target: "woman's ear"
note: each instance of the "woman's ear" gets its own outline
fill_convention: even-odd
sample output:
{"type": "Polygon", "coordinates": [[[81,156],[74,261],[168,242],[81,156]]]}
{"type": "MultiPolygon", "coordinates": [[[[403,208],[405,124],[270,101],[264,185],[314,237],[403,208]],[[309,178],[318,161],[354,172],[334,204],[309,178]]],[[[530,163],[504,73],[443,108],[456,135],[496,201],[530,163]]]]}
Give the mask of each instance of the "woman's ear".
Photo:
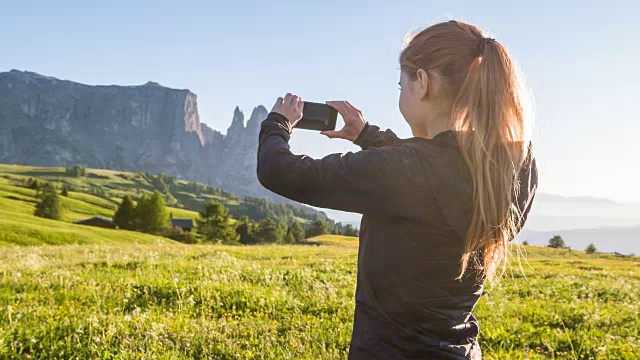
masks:
{"type": "Polygon", "coordinates": [[[420,100],[426,99],[429,94],[430,96],[430,77],[427,71],[423,69],[418,69],[417,74],[418,96],[420,100]]]}

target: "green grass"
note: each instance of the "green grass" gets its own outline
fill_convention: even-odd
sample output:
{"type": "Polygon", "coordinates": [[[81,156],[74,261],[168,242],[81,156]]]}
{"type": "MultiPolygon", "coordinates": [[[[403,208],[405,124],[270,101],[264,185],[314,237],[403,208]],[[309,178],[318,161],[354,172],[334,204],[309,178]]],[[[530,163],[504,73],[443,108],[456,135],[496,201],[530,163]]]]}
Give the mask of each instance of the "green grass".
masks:
{"type": "MultiPolygon", "coordinates": [[[[71,358],[133,359],[144,358],[173,359],[209,358],[214,359],[346,359],[351,332],[356,271],[357,248],[343,244],[354,240],[325,236],[314,240],[320,243],[336,242],[343,245],[299,246],[262,245],[258,246],[186,245],[163,243],[148,245],[141,244],[21,247],[5,247],[0,255],[0,358],[66,359],[71,358]]],[[[531,251],[525,277],[517,276],[506,278],[499,286],[487,289],[474,312],[481,322],[481,345],[485,359],[637,359],[640,355],[639,330],[640,263],[637,258],[621,259],[603,255],[589,256],[583,253],[527,247],[531,251]]]]}
{"type": "MultiPolygon", "coordinates": [[[[146,189],[140,175],[103,170],[90,170],[98,176],[82,179],[61,177],[64,169],[38,168],[0,165],[0,211],[0,359],[137,359],[141,358],[182,359],[201,358],[224,359],[346,359],[352,326],[358,240],[352,237],[325,235],[309,239],[306,245],[288,246],[266,245],[257,246],[183,245],[153,235],[78,225],[71,222],[96,215],[111,217],[119,201],[76,192],[60,198],[63,206],[63,222],[33,217],[35,191],[11,184],[14,178],[37,176],[54,181],[105,186],[117,194],[146,189]]],[[[481,323],[481,344],[485,359],[640,359],[640,258],[618,258],[608,255],[525,246],[529,253],[524,275],[511,273],[497,286],[487,288],[475,311],[481,323]]],[[[196,212],[171,207],[174,218],[197,218],[196,212]]]]}
{"type": "MultiPolygon", "coordinates": [[[[36,202],[34,190],[12,185],[5,179],[1,179],[0,184],[0,245],[41,245],[48,244],[52,245],[75,244],[140,243],[172,242],[161,237],[135,232],[99,228],[73,224],[75,221],[99,215],[111,218],[117,207],[115,202],[91,195],[82,193],[70,192],[68,197],[59,196],[62,212],[62,221],[44,219],[33,216],[34,207],[36,202]]],[[[168,210],[177,218],[197,219],[197,213],[183,209],[169,208],[168,210]]]]}
{"type": "MultiPolygon", "coordinates": [[[[79,178],[67,175],[64,168],[40,167],[0,164],[0,208],[2,204],[2,199],[11,197],[27,201],[33,201],[34,191],[21,187],[20,181],[25,181],[32,178],[53,183],[59,187],[67,185],[78,190],[70,193],[69,197],[63,201],[69,212],[63,217],[64,221],[72,222],[95,215],[111,217],[124,195],[131,195],[135,200],[144,193],[152,193],[155,189],[147,176],[141,173],[137,173],[99,169],[86,169],[87,175],[79,178]],[[107,193],[104,198],[88,194],[92,190],[101,190],[107,193]]],[[[206,201],[215,200],[227,207],[236,217],[247,214],[265,214],[254,204],[248,203],[244,200],[227,193],[208,194],[204,193],[195,194],[187,181],[181,180],[176,180],[175,184],[168,187],[170,195],[166,196],[167,204],[174,207],[170,210],[176,218],[184,218],[195,219],[206,201]]],[[[317,211],[308,208],[306,213],[310,216],[317,216],[317,211]]],[[[309,219],[295,218],[303,224],[309,223],[309,219]]],[[[272,211],[269,216],[278,216],[272,211]]],[[[258,221],[262,217],[253,219],[258,221]]]]}
{"type": "Polygon", "coordinates": [[[307,242],[311,244],[322,245],[328,245],[344,247],[353,247],[358,248],[358,238],[354,237],[338,235],[322,235],[312,238],[308,239],[307,242]]]}

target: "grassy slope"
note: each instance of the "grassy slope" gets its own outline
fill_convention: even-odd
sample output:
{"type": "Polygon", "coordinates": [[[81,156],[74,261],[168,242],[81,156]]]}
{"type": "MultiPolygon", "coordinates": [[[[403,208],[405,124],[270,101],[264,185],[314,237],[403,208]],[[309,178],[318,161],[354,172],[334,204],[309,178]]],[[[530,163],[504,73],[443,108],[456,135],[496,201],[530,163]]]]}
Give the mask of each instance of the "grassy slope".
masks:
{"type": "Polygon", "coordinates": [[[351,247],[358,248],[358,238],[354,237],[338,235],[322,235],[320,236],[314,237],[307,240],[307,242],[311,244],[322,245],[327,245],[345,247],[351,247]]]}
{"type": "MultiPolygon", "coordinates": [[[[0,245],[82,244],[91,243],[117,243],[124,242],[145,243],[166,242],[170,240],[159,237],[135,232],[97,228],[93,227],[72,224],[72,222],[98,215],[112,217],[118,203],[87,194],[70,192],[69,197],[60,197],[62,209],[62,221],[54,221],[33,216],[35,201],[35,191],[10,184],[8,180],[0,178],[0,245]]],[[[181,209],[170,209],[176,217],[196,218],[197,213],[181,209]]]]}
{"type": "MultiPolygon", "coordinates": [[[[23,179],[36,178],[55,183],[71,185],[80,188],[101,188],[109,193],[112,198],[112,206],[116,206],[125,194],[134,195],[144,192],[153,192],[155,189],[143,175],[139,173],[100,169],[87,169],[87,177],[73,177],[65,175],[65,168],[43,167],[35,167],[18,165],[0,164],[0,177],[9,177],[17,179],[23,179]]],[[[248,205],[240,200],[220,195],[202,193],[194,195],[188,187],[188,182],[181,180],[177,180],[177,184],[172,191],[173,196],[188,208],[193,209],[199,209],[207,200],[215,200],[223,204],[233,212],[242,214],[247,212],[248,205]]],[[[179,209],[174,209],[174,217],[193,218],[197,217],[197,212],[184,212],[179,209]]],[[[302,218],[296,218],[300,223],[307,224],[312,221],[302,218]]]]}
{"type": "MultiPolygon", "coordinates": [[[[252,359],[297,358],[329,359],[346,358],[351,333],[357,257],[356,240],[325,236],[313,240],[319,243],[335,242],[341,246],[239,246],[162,244],[152,245],[96,245],[53,247],[11,247],[0,253],[0,359],[17,353],[29,354],[36,358],[151,358],[176,359],[199,358],[252,359]]],[[[636,359],[640,354],[638,339],[640,282],[638,258],[621,259],[603,255],[589,256],[581,252],[528,247],[530,268],[525,266],[526,275],[505,279],[499,287],[488,288],[474,312],[481,322],[481,345],[485,359],[636,359]]]]}

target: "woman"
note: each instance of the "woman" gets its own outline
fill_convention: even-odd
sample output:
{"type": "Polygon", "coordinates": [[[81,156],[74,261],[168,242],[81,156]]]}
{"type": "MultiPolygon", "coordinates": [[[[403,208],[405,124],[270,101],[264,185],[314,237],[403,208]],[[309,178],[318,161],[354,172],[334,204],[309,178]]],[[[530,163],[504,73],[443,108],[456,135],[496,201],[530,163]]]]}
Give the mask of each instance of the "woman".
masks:
{"type": "Polygon", "coordinates": [[[399,57],[401,71],[399,108],[415,137],[400,140],[391,130],[384,131],[366,122],[360,111],[347,102],[327,102],[341,114],[345,122],[344,129],[322,133],[328,137],[347,139],[362,147],[362,152],[330,155],[318,160],[292,154],[287,143],[291,132],[302,115],[302,100],[291,93],[277,100],[272,111],[262,125],[258,155],[258,178],[266,188],[286,197],[306,204],[363,214],[360,233],[355,315],[349,359],[480,359],[481,353],[478,343],[479,323],[471,312],[482,293],[484,280],[496,281],[505,269],[509,253],[507,243],[513,239],[524,224],[534,196],[537,183],[537,170],[529,142],[525,137],[526,124],[516,69],[504,47],[493,39],[488,38],[475,26],[455,21],[449,21],[431,26],[413,35],[406,43],[399,57]]]}

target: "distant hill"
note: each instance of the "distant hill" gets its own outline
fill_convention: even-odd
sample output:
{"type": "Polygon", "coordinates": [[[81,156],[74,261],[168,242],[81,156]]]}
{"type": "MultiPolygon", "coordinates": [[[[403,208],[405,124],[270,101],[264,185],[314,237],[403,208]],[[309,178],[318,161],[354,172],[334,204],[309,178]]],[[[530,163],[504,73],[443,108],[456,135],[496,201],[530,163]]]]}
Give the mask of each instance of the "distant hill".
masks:
{"type": "Polygon", "coordinates": [[[528,229],[535,230],[593,228],[611,226],[621,226],[640,225],[640,203],[622,203],[607,199],[587,197],[566,197],[558,195],[540,193],[537,194],[532,207],[530,221],[527,225],[528,229]]]}
{"type": "Polygon", "coordinates": [[[166,176],[156,176],[149,174],[96,169],[88,169],[85,176],[76,177],[66,173],[65,168],[32,167],[0,164],[0,245],[15,244],[25,245],[106,242],[112,241],[149,242],[156,241],[159,237],[124,231],[115,233],[110,230],[93,228],[71,224],[73,222],[98,215],[111,218],[124,195],[129,193],[135,200],[143,194],[162,189],[170,212],[174,218],[196,219],[205,201],[216,200],[228,207],[233,217],[247,216],[256,221],[269,217],[285,221],[295,220],[304,224],[321,218],[330,224],[334,223],[325,214],[312,208],[291,204],[277,204],[262,198],[240,197],[217,188],[198,183],[174,179],[166,176]],[[62,221],[54,221],[33,217],[36,191],[23,186],[29,179],[51,182],[59,187],[65,186],[70,189],[68,197],[60,196],[63,215],[62,221]]]}
{"type": "Polygon", "coordinates": [[[566,245],[574,249],[583,250],[592,242],[600,252],[617,252],[625,254],[640,254],[640,226],[632,226],[630,227],[607,227],[592,229],[576,229],[564,230],[542,231],[534,231],[525,229],[520,236],[522,240],[526,240],[530,245],[543,246],[548,245],[550,239],[555,235],[560,235],[564,240],[566,245]]]}
{"type": "Polygon", "coordinates": [[[640,253],[640,204],[632,203],[621,203],[608,199],[589,197],[568,197],[543,193],[538,193],[536,197],[530,214],[521,236],[522,240],[526,240],[533,245],[547,246],[549,238],[559,234],[572,249],[584,249],[590,243],[594,243],[598,250],[610,252],[631,253],[640,253]]]}

